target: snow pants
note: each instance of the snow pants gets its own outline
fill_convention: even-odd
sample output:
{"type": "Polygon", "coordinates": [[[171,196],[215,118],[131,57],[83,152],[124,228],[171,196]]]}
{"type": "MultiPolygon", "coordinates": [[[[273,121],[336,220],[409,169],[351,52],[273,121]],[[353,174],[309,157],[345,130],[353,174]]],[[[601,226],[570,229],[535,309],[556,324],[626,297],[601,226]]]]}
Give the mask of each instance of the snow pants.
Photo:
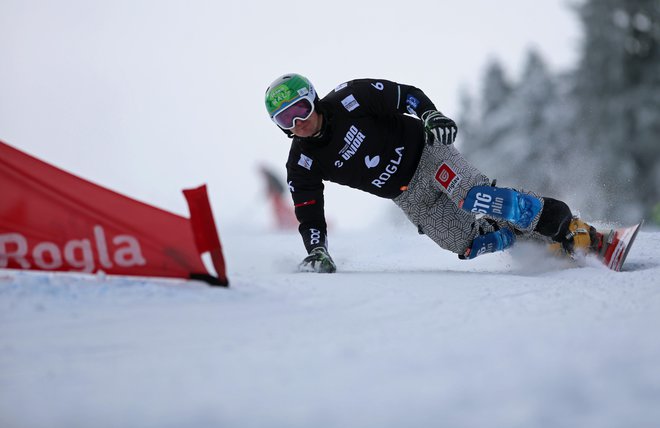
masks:
{"type": "MultiPolygon", "coordinates": [[[[453,145],[434,144],[433,146],[425,145],[417,168],[406,190],[392,201],[401,208],[412,223],[417,226],[419,232],[425,234],[441,247],[457,254],[464,254],[478,235],[488,233],[505,226],[516,229],[507,222],[477,217],[473,214],[459,208],[459,204],[466,196],[471,187],[491,184],[491,180],[468,162],[453,145]]],[[[532,231],[538,221],[538,216],[528,230],[517,232],[529,235],[537,235],[532,231]]]]}

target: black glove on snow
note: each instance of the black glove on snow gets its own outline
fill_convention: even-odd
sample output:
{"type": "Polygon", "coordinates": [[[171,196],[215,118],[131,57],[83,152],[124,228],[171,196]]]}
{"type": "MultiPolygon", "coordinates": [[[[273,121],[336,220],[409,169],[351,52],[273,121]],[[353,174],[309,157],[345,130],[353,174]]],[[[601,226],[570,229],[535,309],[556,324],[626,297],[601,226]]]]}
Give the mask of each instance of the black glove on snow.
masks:
{"type": "Polygon", "coordinates": [[[332,273],[336,272],[336,266],[325,248],[321,247],[318,247],[313,249],[307,257],[300,263],[299,267],[300,271],[324,273],[332,273]]]}
{"type": "Polygon", "coordinates": [[[454,143],[458,131],[456,123],[451,119],[443,115],[440,111],[430,110],[423,113],[421,117],[422,121],[423,121],[426,134],[426,144],[433,145],[435,141],[445,145],[449,145],[454,143]]]}

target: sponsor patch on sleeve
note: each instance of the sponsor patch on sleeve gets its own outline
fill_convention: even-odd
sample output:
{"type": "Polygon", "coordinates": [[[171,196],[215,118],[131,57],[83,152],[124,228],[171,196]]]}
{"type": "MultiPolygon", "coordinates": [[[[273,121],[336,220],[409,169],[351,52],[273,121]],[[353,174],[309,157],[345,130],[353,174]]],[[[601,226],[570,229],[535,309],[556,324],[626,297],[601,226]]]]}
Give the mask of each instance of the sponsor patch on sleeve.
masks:
{"type": "Polygon", "coordinates": [[[462,179],[460,175],[458,175],[452,167],[446,163],[443,162],[438,169],[435,175],[436,181],[451,195],[460,183],[462,179]]]}
{"type": "Polygon", "coordinates": [[[350,95],[346,97],[341,101],[343,106],[347,109],[346,110],[350,112],[354,110],[358,107],[359,107],[359,103],[358,102],[353,95],[352,93],[351,95],[350,95]]]}
{"type": "Polygon", "coordinates": [[[419,102],[420,103],[418,99],[411,95],[407,95],[406,101],[407,109],[408,112],[416,115],[416,111],[419,106],[419,102]]]}
{"type": "Polygon", "coordinates": [[[334,92],[337,92],[347,87],[348,82],[344,82],[335,87],[334,92]]]}
{"type": "Polygon", "coordinates": [[[417,109],[419,105],[419,100],[413,96],[412,95],[408,95],[406,101],[407,104],[414,109],[417,109]]]}
{"type": "Polygon", "coordinates": [[[313,161],[312,159],[301,153],[300,160],[299,158],[298,165],[299,165],[309,170],[311,170],[312,165],[313,161]]]}

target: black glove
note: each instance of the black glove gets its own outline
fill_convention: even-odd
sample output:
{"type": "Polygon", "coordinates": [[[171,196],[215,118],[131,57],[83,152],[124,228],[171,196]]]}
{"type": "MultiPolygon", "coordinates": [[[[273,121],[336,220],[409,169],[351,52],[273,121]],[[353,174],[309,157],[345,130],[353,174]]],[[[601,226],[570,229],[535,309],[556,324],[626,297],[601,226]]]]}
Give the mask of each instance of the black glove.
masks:
{"type": "Polygon", "coordinates": [[[440,111],[430,110],[423,113],[421,117],[422,121],[423,121],[426,135],[426,144],[433,145],[436,141],[442,144],[447,145],[453,144],[455,140],[458,131],[456,123],[451,119],[443,115],[440,111]]]}
{"type": "Polygon", "coordinates": [[[313,249],[307,257],[300,263],[299,267],[300,271],[324,273],[332,273],[336,272],[336,266],[325,248],[321,247],[318,247],[313,249]]]}

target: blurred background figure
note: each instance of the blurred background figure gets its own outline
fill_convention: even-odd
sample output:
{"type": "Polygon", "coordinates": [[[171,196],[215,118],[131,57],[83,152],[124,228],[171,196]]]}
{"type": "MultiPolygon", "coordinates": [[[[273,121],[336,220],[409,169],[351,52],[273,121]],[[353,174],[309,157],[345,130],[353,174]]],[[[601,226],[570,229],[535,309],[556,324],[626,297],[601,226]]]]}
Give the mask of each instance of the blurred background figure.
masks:
{"type": "Polygon", "coordinates": [[[296,230],[298,223],[293,210],[293,204],[288,192],[284,181],[268,167],[263,164],[259,166],[259,171],[265,182],[265,194],[267,199],[271,206],[275,226],[279,230],[296,230]]]}

